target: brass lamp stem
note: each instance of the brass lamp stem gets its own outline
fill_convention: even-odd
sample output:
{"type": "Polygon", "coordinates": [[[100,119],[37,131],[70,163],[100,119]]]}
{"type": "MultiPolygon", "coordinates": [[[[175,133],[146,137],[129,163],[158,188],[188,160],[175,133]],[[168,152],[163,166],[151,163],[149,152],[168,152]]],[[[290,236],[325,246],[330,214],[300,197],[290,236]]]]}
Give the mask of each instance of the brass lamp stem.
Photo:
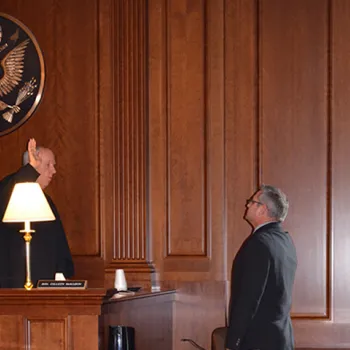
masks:
{"type": "Polygon", "coordinates": [[[25,241],[26,262],[26,282],[24,286],[26,290],[31,290],[33,286],[31,279],[30,257],[30,244],[32,237],[31,233],[36,231],[30,229],[30,223],[29,221],[25,221],[25,226],[24,230],[19,231],[25,233],[23,237],[25,241]]]}

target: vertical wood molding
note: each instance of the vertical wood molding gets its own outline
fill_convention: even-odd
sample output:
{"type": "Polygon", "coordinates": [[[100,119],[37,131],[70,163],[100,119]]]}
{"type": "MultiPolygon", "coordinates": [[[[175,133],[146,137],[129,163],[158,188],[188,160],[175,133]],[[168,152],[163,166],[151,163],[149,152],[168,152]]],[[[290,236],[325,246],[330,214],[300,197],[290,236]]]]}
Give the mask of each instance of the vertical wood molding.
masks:
{"type": "Polygon", "coordinates": [[[149,0],[149,25],[148,30],[149,42],[149,130],[149,219],[151,257],[162,277],[164,268],[164,258],[166,246],[166,221],[167,203],[166,180],[166,146],[167,142],[165,134],[166,127],[165,118],[167,110],[166,46],[166,0],[149,0]]]}
{"type": "Polygon", "coordinates": [[[350,126],[350,120],[349,116],[350,112],[350,86],[349,82],[350,78],[350,67],[348,58],[350,54],[350,42],[344,33],[350,30],[350,3],[346,0],[334,0],[330,1],[331,7],[331,57],[332,79],[330,82],[332,88],[330,105],[332,109],[332,126],[331,130],[332,144],[332,191],[333,204],[332,209],[333,219],[332,223],[333,241],[334,245],[333,250],[332,266],[333,272],[333,300],[334,304],[333,315],[335,321],[350,323],[350,276],[348,268],[350,264],[349,215],[349,208],[350,188],[349,184],[350,174],[350,165],[349,158],[350,140],[349,136],[350,126]]]}
{"type": "Polygon", "coordinates": [[[141,0],[130,1],[122,0],[114,0],[113,23],[114,32],[113,43],[114,71],[113,75],[114,81],[114,122],[113,126],[114,138],[114,184],[113,189],[115,200],[114,206],[113,253],[108,270],[119,267],[133,271],[152,271],[152,267],[148,263],[146,224],[146,190],[147,122],[147,1],[141,0]]]}
{"type": "MultiPolygon", "coordinates": [[[[115,117],[114,94],[115,90],[114,75],[114,38],[115,34],[114,25],[114,0],[99,0],[99,106],[100,118],[99,122],[100,134],[100,203],[101,241],[104,269],[113,259],[115,227],[115,193],[114,191],[115,185],[115,117]]],[[[103,276],[103,284],[107,285],[106,276],[103,276]]]]}

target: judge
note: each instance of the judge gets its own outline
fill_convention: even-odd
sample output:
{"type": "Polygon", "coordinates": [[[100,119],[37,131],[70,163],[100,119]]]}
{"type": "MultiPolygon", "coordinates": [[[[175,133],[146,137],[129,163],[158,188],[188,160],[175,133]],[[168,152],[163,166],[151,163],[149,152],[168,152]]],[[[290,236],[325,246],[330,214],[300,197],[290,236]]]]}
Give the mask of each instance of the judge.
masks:
{"type": "MultiPolygon", "coordinates": [[[[34,287],[39,279],[54,279],[56,273],[63,273],[66,278],[71,278],[74,274],[74,267],[66,236],[58,211],[51,198],[46,193],[45,195],[56,219],[57,220],[44,222],[33,222],[31,225],[34,232],[31,243],[31,277],[34,287]]],[[[36,147],[36,142],[33,138],[28,143],[28,149],[23,156],[23,166],[16,172],[6,177],[0,181],[0,218],[2,219],[15,184],[22,182],[37,182],[43,190],[49,185],[56,172],[55,165],[55,157],[53,153],[50,149],[42,147],[36,147]]],[[[23,239],[23,234],[19,232],[23,228],[23,224],[15,223],[4,223],[0,221],[0,288],[22,288],[25,282],[26,275],[25,266],[25,243],[23,239]]]]}

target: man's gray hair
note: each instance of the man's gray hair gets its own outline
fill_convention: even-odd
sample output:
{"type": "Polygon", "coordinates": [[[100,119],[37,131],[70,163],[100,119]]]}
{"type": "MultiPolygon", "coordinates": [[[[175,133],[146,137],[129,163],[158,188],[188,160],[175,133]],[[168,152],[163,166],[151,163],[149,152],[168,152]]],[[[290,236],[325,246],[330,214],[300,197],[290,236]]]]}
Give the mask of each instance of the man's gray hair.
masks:
{"type": "Polygon", "coordinates": [[[259,196],[260,203],[261,202],[267,206],[269,216],[275,219],[280,222],[284,221],[288,213],[289,203],[287,198],[285,194],[279,189],[273,186],[267,185],[262,185],[258,190],[262,192],[259,196]]]}
{"type": "MultiPolygon", "coordinates": [[[[29,157],[28,150],[24,152],[22,158],[22,162],[23,166],[27,165],[29,162],[29,157]]],[[[38,146],[36,148],[36,152],[37,152],[43,147],[38,146]]]]}

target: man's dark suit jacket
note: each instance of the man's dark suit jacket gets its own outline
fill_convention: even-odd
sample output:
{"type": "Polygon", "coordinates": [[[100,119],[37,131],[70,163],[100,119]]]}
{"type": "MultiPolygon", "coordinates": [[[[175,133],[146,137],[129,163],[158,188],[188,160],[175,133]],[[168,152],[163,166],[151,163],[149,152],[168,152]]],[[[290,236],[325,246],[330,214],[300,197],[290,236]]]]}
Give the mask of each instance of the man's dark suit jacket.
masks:
{"type": "Polygon", "coordinates": [[[229,326],[227,332],[226,347],[230,349],[290,350],[294,348],[294,341],[290,313],[292,297],[292,291],[297,263],[296,250],[290,235],[283,231],[279,223],[275,222],[264,225],[248,237],[242,245],[233,262],[231,281],[231,297],[229,315],[229,326]]]}

